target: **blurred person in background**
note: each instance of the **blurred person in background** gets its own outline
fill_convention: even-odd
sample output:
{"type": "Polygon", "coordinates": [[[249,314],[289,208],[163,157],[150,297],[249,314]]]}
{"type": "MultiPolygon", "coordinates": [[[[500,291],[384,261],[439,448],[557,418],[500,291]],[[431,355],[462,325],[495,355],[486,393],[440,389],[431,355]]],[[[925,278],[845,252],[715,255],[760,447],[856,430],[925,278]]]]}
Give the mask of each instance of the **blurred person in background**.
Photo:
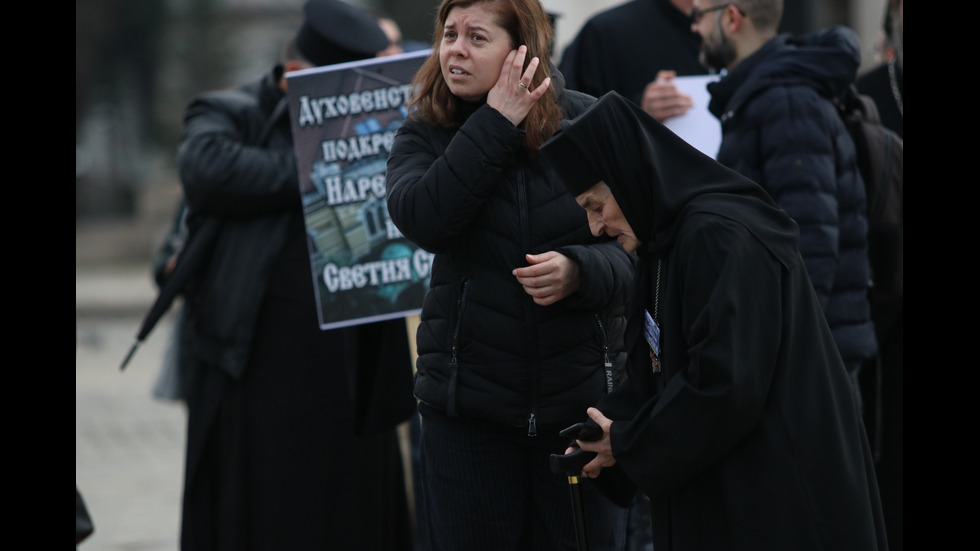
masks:
{"type": "Polygon", "coordinates": [[[564,49],[558,66],[565,78],[567,87],[598,97],[613,89],[633,101],[659,121],[687,112],[693,105],[691,97],[679,91],[673,81],[674,76],[706,75],[709,71],[698,60],[701,37],[690,32],[690,14],[693,0],[632,0],[598,13],[585,22],[572,42],[564,49]]]}
{"type": "MultiPolygon", "coordinates": [[[[903,548],[903,470],[904,314],[904,296],[872,301],[872,313],[879,344],[879,365],[874,367],[879,370],[880,380],[870,373],[863,378],[865,399],[869,404],[865,411],[873,423],[880,423],[881,439],[877,470],[891,549],[899,551],[903,548]]],[[[883,124],[903,137],[904,103],[903,69],[904,53],[903,28],[903,0],[889,0],[885,12],[882,31],[885,41],[891,48],[893,55],[857,79],[856,86],[858,91],[869,96],[874,100],[883,124]]]]}
{"type": "Polygon", "coordinates": [[[370,58],[390,45],[374,17],[338,0],[309,0],[304,6],[303,24],[284,49],[281,62],[260,79],[229,90],[205,93],[193,99],[187,108],[176,160],[187,206],[189,240],[203,226],[218,228],[210,254],[186,294],[190,335],[183,356],[194,362],[191,382],[186,387],[188,430],[180,547],[185,551],[263,549],[360,549],[408,551],[414,547],[397,426],[413,414],[410,349],[403,319],[324,331],[319,327],[291,128],[287,111],[285,72],[370,58]]]}
{"type": "Polygon", "coordinates": [[[388,16],[376,11],[372,11],[377,18],[378,25],[383,30],[389,41],[388,47],[377,53],[379,57],[404,53],[404,46],[402,32],[400,27],[396,21],[388,16]]]}
{"type": "Polygon", "coordinates": [[[903,0],[888,0],[881,30],[882,58],[879,64],[859,77],[856,83],[859,92],[868,95],[874,99],[883,124],[903,137],[904,92],[903,75],[904,50],[903,31],[903,0]]]}

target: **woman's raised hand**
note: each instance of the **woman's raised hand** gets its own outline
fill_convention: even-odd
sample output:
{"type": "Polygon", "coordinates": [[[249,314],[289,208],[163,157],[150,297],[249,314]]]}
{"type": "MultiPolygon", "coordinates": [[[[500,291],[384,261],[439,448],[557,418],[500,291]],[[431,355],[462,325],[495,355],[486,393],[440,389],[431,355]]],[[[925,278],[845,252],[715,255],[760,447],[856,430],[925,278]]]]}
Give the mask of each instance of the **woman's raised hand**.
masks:
{"type": "Polygon", "coordinates": [[[534,75],[540,63],[539,58],[535,57],[530,61],[526,70],[522,72],[523,66],[527,53],[527,47],[522,45],[516,50],[512,50],[504,60],[498,81],[488,93],[487,103],[502,114],[516,126],[522,122],[534,103],[545,94],[551,82],[550,77],[544,79],[540,85],[531,90],[534,75]]]}

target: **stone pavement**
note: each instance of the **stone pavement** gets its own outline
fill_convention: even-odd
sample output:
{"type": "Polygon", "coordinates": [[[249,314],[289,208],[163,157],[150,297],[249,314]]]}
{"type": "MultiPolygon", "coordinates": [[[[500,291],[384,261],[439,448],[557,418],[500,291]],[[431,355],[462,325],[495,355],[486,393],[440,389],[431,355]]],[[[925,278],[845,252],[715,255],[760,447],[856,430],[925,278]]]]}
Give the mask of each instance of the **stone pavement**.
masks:
{"type": "MultiPolygon", "coordinates": [[[[157,294],[150,274],[151,256],[168,228],[171,213],[166,210],[177,202],[164,192],[155,192],[146,200],[148,212],[131,219],[76,222],[76,483],[94,520],[95,532],[77,548],[81,551],[178,551],[186,415],[182,404],[154,399],[152,391],[172,324],[172,313],[168,313],[139,348],[125,371],[119,369],[139,330],[142,318],[157,294]]],[[[403,454],[408,462],[408,425],[401,427],[403,454]]]]}
{"type": "MultiPolygon", "coordinates": [[[[170,225],[180,188],[173,182],[164,181],[142,189],[135,216],[76,219],[76,482],[94,522],[95,532],[78,546],[79,551],[178,551],[186,417],[182,404],[154,399],[151,389],[159,372],[173,314],[168,313],[140,347],[124,372],[119,369],[139,330],[142,319],[157,294],[150,273],[152,258],[170,225]]],[[[411,471],[407,422],[400,429],[406,473],[411,471]]]]}
{"type": "Polygon", "coordinates": [[[152,386],[158,371],[170,324],[170,315],[166,316],[137,352],[127,369],[121,372],[119,367],[137,332],[143,314],[156,294],[146,265],[76,268],[76,483],[94,520],[95,532],[77,549],[108,551],[177,551],[181,499],[185,414],[180,404],[157,400],[152,397],[152,386]]]}
{"type": "MultiPolygon", "coordinates": [[[[95,532],[78,547],[79,551],[178,551],[179,523],[186,419],[182,404],[154,399],[152,391],[172,324],[172,312],[167,314],[140,347],[125,370],[120,372],[120,365],[133,343],[145,313],[157,294],[145,264],[76,264],[76,485],[81,492],[95,524],[95,532]]],[[[400,427],[406,472],[410,474],[408,424],[400,427]]]]}

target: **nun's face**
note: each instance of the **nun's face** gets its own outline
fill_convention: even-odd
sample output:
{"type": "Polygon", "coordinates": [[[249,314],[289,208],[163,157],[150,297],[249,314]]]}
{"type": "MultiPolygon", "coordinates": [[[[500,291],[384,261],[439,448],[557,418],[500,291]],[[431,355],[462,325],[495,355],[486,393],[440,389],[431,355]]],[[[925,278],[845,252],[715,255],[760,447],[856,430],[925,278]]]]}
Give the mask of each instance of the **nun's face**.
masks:
{"type": "Polygon", "coordinates": [[[601,181],[590,189],[577,196],[576,200],[581,207],[586,210],[590,229],[593,235],[598,236],[605,234],[615,238],[629,254],[639,249],[640,243],[622,212],[608,185],[601,181]]]}

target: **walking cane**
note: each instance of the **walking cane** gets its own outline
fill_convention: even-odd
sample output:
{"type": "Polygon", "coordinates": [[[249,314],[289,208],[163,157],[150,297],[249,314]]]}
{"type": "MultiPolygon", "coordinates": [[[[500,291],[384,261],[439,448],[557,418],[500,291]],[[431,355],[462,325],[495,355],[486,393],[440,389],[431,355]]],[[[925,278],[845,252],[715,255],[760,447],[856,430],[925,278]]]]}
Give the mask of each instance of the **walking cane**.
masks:
{"type": "Polygon", "coordinates": [[[580,475],[584,466],[596,456],[597,452],[588,452],[581,449],[577,449],[568,455],[551,454],[550,461],[552,471],[556,474],[565,473],[567,477],[572,501],[573,514],[577,543],[579,551],[588,551],[588,545],[579,482],[580,475]]]}

